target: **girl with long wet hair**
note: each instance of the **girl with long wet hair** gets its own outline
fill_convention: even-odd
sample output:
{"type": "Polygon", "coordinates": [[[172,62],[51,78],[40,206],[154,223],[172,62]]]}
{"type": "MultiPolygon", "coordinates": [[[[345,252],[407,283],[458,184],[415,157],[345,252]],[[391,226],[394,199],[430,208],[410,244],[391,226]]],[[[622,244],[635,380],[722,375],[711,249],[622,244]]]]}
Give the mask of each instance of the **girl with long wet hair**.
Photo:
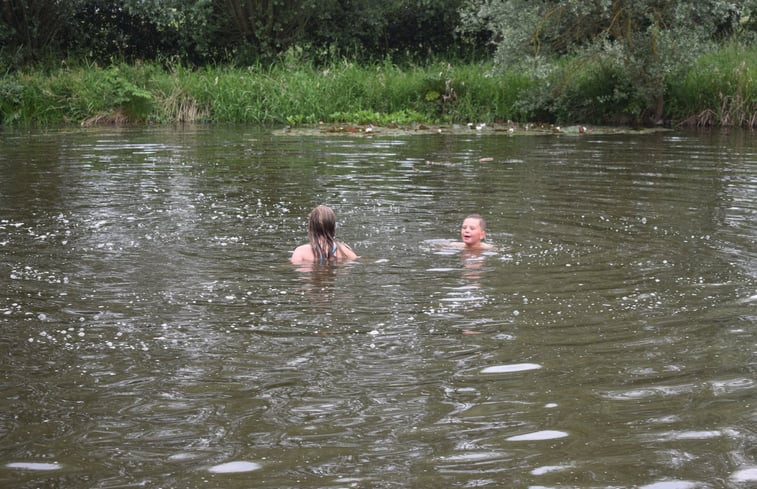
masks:
{"type": "Polygon", "coordinates": [[[309,243],[297,247],[294,251],[290,260],[293,264],[312,263],[328,263],[340,261],[349,261],[358,258],[350,246],[335,240],[336,218],[332,209],[328,206],[320,205],[312,210],[308,219],[308,233],[309,243]]]}

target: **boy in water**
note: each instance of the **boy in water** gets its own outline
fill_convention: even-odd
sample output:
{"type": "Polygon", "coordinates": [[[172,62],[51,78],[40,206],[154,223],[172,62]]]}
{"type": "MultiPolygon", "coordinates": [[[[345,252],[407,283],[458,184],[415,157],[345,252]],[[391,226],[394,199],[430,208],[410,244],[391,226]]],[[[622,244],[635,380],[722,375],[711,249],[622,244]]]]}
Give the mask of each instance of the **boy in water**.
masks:
{"type": "Polygon", "coordinates": [[[349,245],[335,240],[336,218],[332,209],[321,204],[312,210],[308,219],[308,233],[309,243],[298,246],[294,251],[290,259],[292,264],[317,263],[329,263],[339,261],[349,261],[358,258],[349,245]]]}
{"type": "Polygon", "coordinates": [[[458,242],[453,243],[453,247],[474,251],[494,249],[492,245],[483,242],[486,236],[486,222],[482,216],[478,214],[469,214],[464,220],[461,229],[461,235],[462,243],[458,242]]]}

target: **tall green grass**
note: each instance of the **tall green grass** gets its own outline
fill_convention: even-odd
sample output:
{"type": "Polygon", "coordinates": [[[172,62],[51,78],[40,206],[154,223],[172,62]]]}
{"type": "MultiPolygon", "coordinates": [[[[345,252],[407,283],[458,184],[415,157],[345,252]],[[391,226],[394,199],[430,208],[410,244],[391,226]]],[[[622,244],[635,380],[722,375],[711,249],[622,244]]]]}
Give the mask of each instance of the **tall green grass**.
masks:
{"type": "Polygon", "coordinates": [[[668,101],[668,111],[672,119],[683,125],[702,127],[713,126],[757,127],[757,46],[744,46],[736,44],[729,44],[700,58],[696,63],[669,80],[668,101]]]}
{"type": "Polygon", "coordinates": [[[0,115],[3,124],[37,124],[127,122],[205,122],[283,124],[312,124],[322,122],[402,123],[413,122],[425,123],[511,119],[519,115],[514,105],[520,94],[532,82],[527,75],[519,73],[492,76],[492,65],[483,64],[455,66],[439,63],[423,67],[401,68],[390,63],[362,66],[346,61],[336,62],[326,67],[317,67],[294,60],[285,60],[278,64],[240,68],[225,66],[192,70],[178,66],[165,69],[156,64],[118,65],[110,67],[80,66],[20,73],[0,79],[0,115]]]}
{"type": "MultiPolygon", "coordinates": [[[[63,64],[59,68],[24,71],[0,77],[0,122],[4,125],[192,122],[269,124],[364,123],[383,124],[492,122],[510,120],[524,122],[607,122],[631,120],[634,112],[643,109],[633,97],[633,81],[618,67],[604,67],[563,58],[552,80],[523,70],[498,71],[489,63],[455,65],[438,61],[424,66],[399,67],[388,61],[366,66],[339,59],[326,66],[316,66],[290,56],[273,65],[255,65],[244,68],[221,66],[190,69],[179,65],[165,67],[155,63],[107,66],[63,64]],[[559,98],[554,97],[554,86],[560,86],[559,98]],[[618,120],[618,114],[629,116],[618,120]]],[[[694,66],[684,67],[667,82],[667,120],[673,123],[757,127],[757,87],[753,81],[757,67],[757,47],[730,45],[701,58],[694,66]]]]}

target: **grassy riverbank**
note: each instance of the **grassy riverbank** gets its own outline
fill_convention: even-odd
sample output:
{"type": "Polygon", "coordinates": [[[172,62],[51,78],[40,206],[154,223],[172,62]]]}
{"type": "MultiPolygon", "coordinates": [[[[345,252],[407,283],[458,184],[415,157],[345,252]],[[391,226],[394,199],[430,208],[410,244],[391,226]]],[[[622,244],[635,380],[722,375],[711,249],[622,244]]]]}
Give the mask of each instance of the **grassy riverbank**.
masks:
{"type": "MultiPolygon", "coordinates": [[[[0,119],[3,125],[209,122],[301,125],[328,122],[387,124],[518,121],[569,123],[635,124],[644,123],[640,96],[618,70],[586,63],[574,64],[564,60],[547,70],[521,69],[498,73],[491,64],[456,65],[440,63],[404,68],[388,63],[366,66],[342,61],[318,68],[292,55],[274,65],[243,68],[213,67],[191,70],[178,66],[165,67],[157,64],[71,65],[63,63],[60,67],[19,72],[0,77],[0,119]]],[[[698,59],[698,63],[679,69],[666,80],[665,119],[668,124],[757,127],[757,47],[731,45],[698,59]]]]}

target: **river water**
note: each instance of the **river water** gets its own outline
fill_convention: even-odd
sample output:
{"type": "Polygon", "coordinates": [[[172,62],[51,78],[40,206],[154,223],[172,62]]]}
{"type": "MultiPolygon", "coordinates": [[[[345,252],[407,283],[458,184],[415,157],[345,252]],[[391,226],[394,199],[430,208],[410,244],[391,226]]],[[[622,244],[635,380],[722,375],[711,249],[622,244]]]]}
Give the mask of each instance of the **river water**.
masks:
{"type": "Polygon", "coordinates": [[[376,136],[275,134],[267,129],[243,127],[184,127],[0,132],[0,486],[19,488],[426,488],[430,487],[690,489],[757,486],[757,307],[757,141],[751,132],[556,135],[528,136],[445,134],[376,136]],[[353,264],[302,269],[287,263],[292,249],[306,241],[306,215],[318,203],[333,206],[338,218],[337,235],[362,257],[353,264]],[[483,213],[494,250],[474,257],[443,245],[458,238],[462,219],[470,212],[483,213]]]}

